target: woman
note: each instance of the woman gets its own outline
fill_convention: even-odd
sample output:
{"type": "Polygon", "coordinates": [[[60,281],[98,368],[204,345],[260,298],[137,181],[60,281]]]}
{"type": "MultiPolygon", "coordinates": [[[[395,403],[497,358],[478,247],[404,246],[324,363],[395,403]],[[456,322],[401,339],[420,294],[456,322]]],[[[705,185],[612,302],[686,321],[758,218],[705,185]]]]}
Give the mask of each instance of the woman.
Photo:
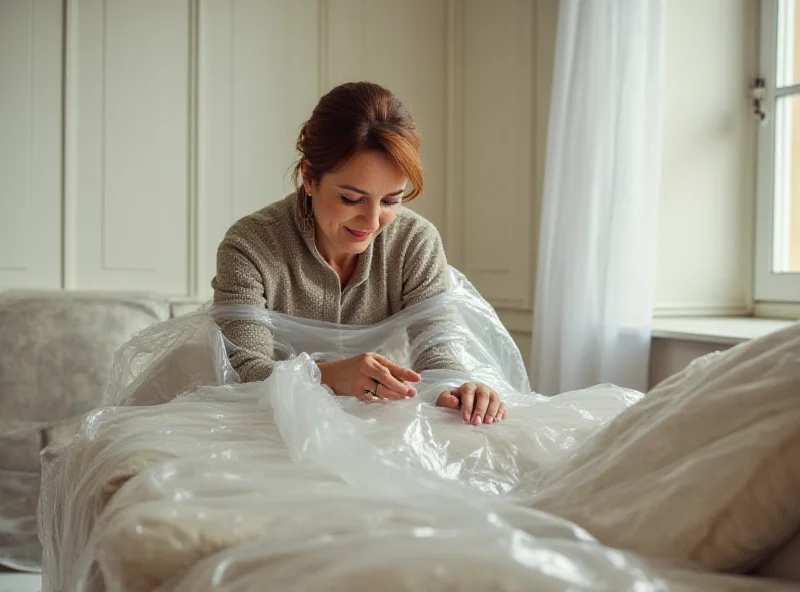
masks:
{"type": "MultiPolygon", "coordinates": [[[[322,98],[302,128],[296,146],[301,156],[295,168],[296,193],[234,223],[218,249],[217,274],[213,281],[214,303],[251,305],[305,318],[342,324],[374,324],[411,305],[446,291],[449,286],[449,272],[441,240],[433,224],[402,206],[419,195],[423,187],[422,166],[419,157],[419,136],[410,114],[392,93],[376,84],[363,82],[340,85],[322,98]],[[407,196],[404,191],[409,182],[413,188],[407,196]]],[[[319,363],[322,382],[338,395],[356,397],[364,401],[399,400],[416,395],[410,383],[422,380],[418,372],[429,369],[464,370],[444,349],[433,345],[417,358],[414,369],[404,368],[375,353],[367,352],[357,357],[319,363]]],[[[240,320],[224,322],[222,328],[227,337],[240,348],[231,355],[231,362],[244,382],[267,379],[272,367],[272,336],[265,326],[240,320]]],[[[506,408],[495,393],[484,384],[468,382],[458,388],[440,393],[436,405],[460,410],[465,421],[477,425],[504,419],[506,408]]]]}

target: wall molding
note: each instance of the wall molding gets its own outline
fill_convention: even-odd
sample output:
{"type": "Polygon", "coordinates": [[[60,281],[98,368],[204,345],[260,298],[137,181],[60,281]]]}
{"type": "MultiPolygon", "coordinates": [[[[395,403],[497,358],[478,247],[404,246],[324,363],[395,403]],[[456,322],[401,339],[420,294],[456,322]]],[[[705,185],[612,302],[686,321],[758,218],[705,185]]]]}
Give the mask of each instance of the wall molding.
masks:
{"type": "Polygon", "coordinates": [[[0,176],[4,181],[4,192],[0,198],[0,289],[53,289],[61,286],[62,250],[62,146],[62,89],[63,21],[64,11],[63,0],[44,2],[33,0],[0,3],[0,30],[6,51],[0,58],[0,72],[7,87],[16,89],[9,95],[3,95],[3,134],[0,140],[0,149],[10,157],[0,163],[0,176]]]}
{"type": "Polygon", "coordinates": [[[62,224],[62,288],[67,289],[76,289],[76,258],[77,159],[77,135],[76,131],[78,116],[77,64],[78,46],[78,0],[65,0],[64,17],[64,49],[63,66],[64,70],[63,93],[64,97],[63,116],[63,188],[62,207],[63,211],[62,224]]]}
{"type": "Polygon", "coordinates": [[[444,208],[445,215],[444,242],[445,248],[452,265],[460,269],[463,265],[463,208],[458,209],[458,196],[463,195],[463,111],[464,81],[463,65],[464,61],[463,35],[464,29],[464,13],[463,2],[456,0],[448,0],[447,7],[446,73],[447,77],[446,92],[446,103],[447,113],[445,147],[445,177],[444,208]]]}
{"type": "Polygon", "coordinates": [[[535,203],[539,194],[535,162],[540,150],[536,150],[537,106],[535,90],[537,86],[535,12],[535,3],[503,3],[494,9],[482,3],[451,0],[447,3],[447,116],[444,239],[449,261],[466,275],[496,308],[529,309],[532,303],[532,225],[538,214],[535,203]],[[509,170],[520,170],[519,178],[509,178],[509,170]],[[493,51],[497,52],[494,61],[486,58],[493,51]],[[494,88],[505,88],[503,93],[495,93],[494,88]]]}
{"type": "Polygon", "coordinates": [[[329,0],[319,0],[318,5],[318,54],[318,96],[322,96],[330,87],[329,41],[330,37],[330,13],[329,0]]]}
{"type": "Polygon", "coordinates": [[[196,290],[190,299],[200,301],[211,293],[210,283],[214,276],[218,236],[233,218],[233,163],[234,159],[233,92],[234,77],[233,72],[234,48],[233,48],[235,5],[230,2],[216,2],[201,0],[199,7],[196,85],[197,92],[195,105],[197,113],[194,154],[196,184],[192,192],[196,200],[194,213],[196,250],[195,261],[197,271],[194,282],[196,290]]]}
{"type": "Polygon", "coordinates": [[[188,119],[187,128],[188,135],[187,140],[188,145],[187,182],[187,281],[186,294],[191,297],[198,297],[200,272],[199,265],[199,239],[198,152],[198,99],[200,91],[199,84],[199,74],[200,0],[188,0],[189,23],[188,80],[188,98],[187,115],[188,119]]]}
{"type": "Polygon", "coordinates": [[[190,122],[192,49],[198,0],[164,4],[154,0],[143,1],[141,7],[104,0],[65,0],[63,60],[64,83],[63,90],[62,288],[71,289],[125,290],[131,287],[187,297],[192,291],[193,257],[190,184],[193,171],[189,170],[193,137],[190,122]],[[138,92],[152,85],[158,92],[138,92]]]}

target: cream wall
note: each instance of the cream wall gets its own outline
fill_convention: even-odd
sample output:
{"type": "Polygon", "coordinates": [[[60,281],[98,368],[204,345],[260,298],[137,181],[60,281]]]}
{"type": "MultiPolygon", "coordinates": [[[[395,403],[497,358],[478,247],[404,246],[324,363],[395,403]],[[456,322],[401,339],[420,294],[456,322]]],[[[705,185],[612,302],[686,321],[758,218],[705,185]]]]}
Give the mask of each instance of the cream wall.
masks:
{"type": "MultiPolygon", "coordinates": [[[[661,197],[658,221],[658,267],[656,293],[656,316],[706,316],[743,315],[752,312],[753,242],[755,208],[757,123],[750,114],[747,90],[748,82],[758,74],[758,52],[759,2],[755,0],[668,0],[667,5],[667,25],[661,197]]],[[[694,358],[727,347],[716,344],[654,338],[651,351],[650,378],[651,385],[680,370],[694,358]]]]}
{"type": "Polygon", "coordinates": [[[653,386],[684,368],[695,359],[711,353],[728,349],[731,345],[707,342],[673,339],[656,338],[652,340],[649,373],[650,386],[653,386]]]}
{"type": "Polygon", "coordinates": [[[667,21],[662,180],[658,230],[657,314],[735,315],[750,312],[752,305],[752,249],[755,204],[756,120],[750,116],[747,83],[758,73],[758,41],[759,1],[753,0],[668,0],[667,21]]]}
{"type": "Polygon", "coordinates": [[[209,299],[217,244],[234,220],[283,197],[290,190],[289,175],[297,133],[321,94],[344,80],[371,79],[392,88],[410,108],[422,132],[427,177],[425,194],[411,205],[439,226],[449,257],[522,332],[528,331],[532,304],[539,195],[542,182],[549,82],[557,2],[527,0],[302,0],[279,2],[243,0],[20,0],[0,4],[4,49],[0,62],[2,93],[13,101],[1,111],[13,133],[1,138],[0,178],[6,179],[0,209],[4,226],[0,286],[161,292],[186,306],[209,299]]]}
{"type": "Polygon", "coordinates": [[[0,2],[0,288],[49,288],[62,286],[62,149],[62,102],[61,93],[62,77],[63,9],[55,2],[20,2],[0,2]]]}

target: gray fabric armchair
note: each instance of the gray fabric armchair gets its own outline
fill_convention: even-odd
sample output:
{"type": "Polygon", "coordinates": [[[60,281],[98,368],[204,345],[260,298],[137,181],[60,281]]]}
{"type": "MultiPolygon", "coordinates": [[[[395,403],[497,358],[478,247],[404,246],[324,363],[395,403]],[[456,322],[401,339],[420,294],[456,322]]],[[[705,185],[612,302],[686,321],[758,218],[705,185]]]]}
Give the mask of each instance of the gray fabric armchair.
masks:
{"type": "Polygon", "coordinates": [[[0,524],[7,525],[0,529],[0,566],[29,570],[37,570],[41,552],[36,539],[36,506],[38,495],[40,464],[39,452],[45,447],[71,438],[83,414],[101,405],[108,385],[115,352],[135,334],[156,322],[166,320],[171,313],[167,299],[151,295],[52,291],[32,292],[10,292],[0,294],[0,524]]]}

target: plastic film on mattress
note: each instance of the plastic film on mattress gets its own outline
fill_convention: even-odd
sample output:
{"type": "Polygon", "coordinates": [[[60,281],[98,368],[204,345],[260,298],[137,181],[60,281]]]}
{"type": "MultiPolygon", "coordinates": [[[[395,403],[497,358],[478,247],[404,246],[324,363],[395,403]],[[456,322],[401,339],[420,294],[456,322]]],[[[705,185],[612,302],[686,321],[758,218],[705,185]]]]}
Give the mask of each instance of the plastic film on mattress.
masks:
{"type": "Polygon", "coordinates": [[[39,514],[44,556],[44,590],[419,590],[573,590],[672,589],[666,582],[705,577],[602,546],[576,525],[518,503],[535,491],[541,474],[572,451],[602,425],[641,398],[640,394],[608,385],[548,398],[531,393],[519,351],[491,308],[455,270],[452,291],[415,305],[374,327],[336,326],[245,307],[211,307],[158,325],[138,335],[118,353],[107,405],[85,416],[79,435],[66,445],[45,450],[39,514]],[[369,351],[380,352],[403,366],[431,346],[444,347],[465,371],[423,371],[416,398],[371,404],[335,395],[321,383],[316,361],[343,358],[369,351]],[[225,340],[218,326],[227,319],[247,320],[270,328],[277,362],[266,381],[240,384],[227,356],[238,346],[225,340]],[[432,405],[440,392],[469,380],[492,385],[507,404],[507,420],[477,427],[463,422],[457,412],[432,405]]]}

